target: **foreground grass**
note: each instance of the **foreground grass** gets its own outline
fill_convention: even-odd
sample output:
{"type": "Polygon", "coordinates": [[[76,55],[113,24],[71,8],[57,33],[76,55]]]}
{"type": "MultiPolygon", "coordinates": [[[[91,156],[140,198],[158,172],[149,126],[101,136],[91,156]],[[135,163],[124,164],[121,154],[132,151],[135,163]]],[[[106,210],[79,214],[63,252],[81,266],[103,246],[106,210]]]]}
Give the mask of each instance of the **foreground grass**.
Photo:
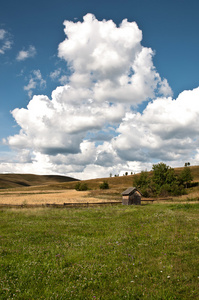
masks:
{"type": "Polygon", "coordinates": [[[199,229],[198,224],[199,204],[188,204],[164,205],[154,204],[143,206],[124,206],[89,208],[73,209],[4,209],[0,211],[1,226],[0,239],[0,299],[152,299],[199,299],[198,285],[199,279],[198,255],[199,251],[199,229]]]}

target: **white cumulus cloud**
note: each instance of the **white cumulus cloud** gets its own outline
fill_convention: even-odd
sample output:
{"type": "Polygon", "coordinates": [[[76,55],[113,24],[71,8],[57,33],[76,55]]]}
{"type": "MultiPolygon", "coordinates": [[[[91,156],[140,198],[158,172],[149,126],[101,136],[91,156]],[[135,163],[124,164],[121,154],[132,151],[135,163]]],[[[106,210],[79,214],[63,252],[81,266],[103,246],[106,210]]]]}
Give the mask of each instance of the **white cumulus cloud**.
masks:
{"type": "Polygon", "coordinates": [[[59,69],[61,68],[57,69],[54,71],[50,73],[50,77],[53,81],[54,80],[58,79],[61,73],[61,69],[59,69]]]}
{"type": "MultiPolygon", "coordinates": [[[[59,173],[80,178],[89,178],[124,172],[135,172],[151,168],[153,162],[158,160],[170,162],[172,164],[185,161],[198,162],[199,144],[198,138],[199,130],[197,125],[199,118],[199,88],[189,91],[182,92],[176,99],[172,99],[172,91],[166,79],[162,79],[153,63],[154,50],[142,46],[142,33],[135,22],[129,22],[125,19],[118,27],[112,20],[99,21],[92,14],[87,14],[81,22],[64,21],[66,38],[58,47],[58,56],[67,62],[68,69],[65,73],[60,68],[50,74],[51,79],[60,81],[62,85],[56,88],[52,93],[51,98],[44,95],[33,96],[26,108],[17,108],[12,111],[12,115],[21,129],[18,134],[8,137],[4,142],[19,153],[12,165],[13,170],[18,169],[20,165],[23,170],[34,170],[38,167],[37,172],[59,173]],[[148,104],[143,112],[138,112],[136,107],[144,101],[148,101],[148,104]],[[28,161],[23,164],[20,155],[23,151],[27,155],[28,161]]],[[[37,87],[45,87],[46,83],[38,69],[32,72],[28,83],[24,88],[32,96],[33,90],[37,87]]]]}
{"type": "Polygon", "coordinates": [[[6,51],[10,49],[11,49],[12,44],[13,44],[10,34],[5,30],[4,29],[0,29],[0,54],[5,54],[6,51]]]}
{"type": "Polygon", "coordinates": [[[3,40],[5,38],[6,32],[4,29],[0,29],[0,40],[3,40]]]}
{"type": "Polygon", "coordinates": [[[17,61],[23,61],[27,59],[35,56],[36,54],[36,48],[33,46],[31,44],[27,50],[23,50],[19,51],[19,52],[16,58],[17,61]]]}
{"type": "Polygon", "coordinates": [[[69,21],[64,21],[66,38],[59,46],[59,57],[65,59],[73,71],[73,75],[70,78],[70,84],[76,87],[81,86],[86,86],[93,89],[93,97],[97,101],[116,101],[129,103],[133,105],[140,103],[149,98],[154,98],[161,88],[161,93],[166,96],[171,95],[171,90],[165,80],[161,80],[160,76],[154,67],[152,59],[154,54],[151,48],[146,48],[141,45],[142,33],[135,22],[128,22],[125,18],[118,28],[112,20],[98,21],[93,15],[88,14],[83,18],[83,22],[76,23],[69,21]]]}
{"type": "Polygon", "coordinates": [[[30,78],[28,83],[25,87],[24,85],[24,90],[28,92],[29,98],[31,98],[33,93],[33,90],[37,88],[38,86],[40,89],[44,89],[46,86],[46,82],[42,77],[41,71],[39,70],[33,70],[30,76],[30,78]]]}
{"type": "Polygon", "coordinates": [[[165,161],[180,160],[178,161],[189,160],[194,155],[199,146],[199,130],[198,126],[199,116],[199,87],[191,91],[183,91],[176,100],[171,98],[158,98],[148,104],[143,113],[132,112],[127,114],[116,131],[120,134],[111,141],[119,156],[125,160],[150,161],[157,159],[165,161]]]}

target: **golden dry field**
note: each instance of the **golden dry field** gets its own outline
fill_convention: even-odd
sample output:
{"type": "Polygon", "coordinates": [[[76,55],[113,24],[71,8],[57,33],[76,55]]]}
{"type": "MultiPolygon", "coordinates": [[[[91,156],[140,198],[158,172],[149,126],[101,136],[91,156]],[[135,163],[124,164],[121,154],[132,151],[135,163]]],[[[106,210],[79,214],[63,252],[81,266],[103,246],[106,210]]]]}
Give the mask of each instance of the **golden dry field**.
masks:
{"type": "MultiPolygon", "coordinates": [[[[9,191],[5,192],[1,191],[0,194],[0,205],[34,205],[53,204],[76,203],[92,203],[99,202],[103,201],[101,199],[94,197],[89,196],[89,191],[85,191],[67,190],[57,191],[47,190],[44,192],[39,191],[41,190],[36,190],[34,191],[9,191]]],[[[105,202],[111,200],[107,200],[103,200],[105,202]]]]}
{"type": "MultiPolygon", "coordinates": [[[[8,190],[0,190],[0,205],[37,205],[55,204],[62,205],[65,203],[75,203],[84,204],[82,203],[120,202],[122,199],[118,189],[114,188],[104,191],[99,190],[99,189],[87,191],[77,191],[74,189],[70,189],[54,190],[50,189],[43,190],[36,187],[34,191],[32,186],[31,188],[23,188],[23,190],[16,189],[8,190]]],[[[176,197],[160,198],[155,199],[149,198],[142,198],[142,204],[157,203],[185,203],[189,202],[194,203],[199,202],[199,191],[194,191],[190,193],[191,194],[176,197]],[[155,200],[152,203],[151,200],[155,200]]]]}

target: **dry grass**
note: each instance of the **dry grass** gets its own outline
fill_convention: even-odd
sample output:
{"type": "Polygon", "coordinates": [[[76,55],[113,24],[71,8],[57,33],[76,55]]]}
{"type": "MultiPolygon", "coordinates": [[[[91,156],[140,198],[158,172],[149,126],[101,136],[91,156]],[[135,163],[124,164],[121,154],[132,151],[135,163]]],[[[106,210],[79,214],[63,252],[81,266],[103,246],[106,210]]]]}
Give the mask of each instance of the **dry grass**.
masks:
{"type": "MultiPolygon", "coordinates": [[[[0,195],[0,205],[4,204],[8,205],[21,205],[25,204],[30,205],[40,205],[49,203],[50,204],[57,203],[55,204],[72,203],[92,203],[99,202],[102,200],[99,198],[93,197],[89,195],[89,191],[81,191],[81,192],[74,190],[66,190],[53,192],[52,190],[50,191],[41,192],[40,190],[35,190],[34,192],[26,191],[15,191],[1,192],[0,195]]],[[[104,202],[110,201],[110,199],[103,199],[104,202]]]]}
{"type": "MultiPolygon", "coordinates": [[[[51,190],[44,190],[38,188],[33,191],[29,189],[20,191],[16,190],[0,191],[0,205],[38,205],[53,204],[76,203],[88,203],[111,202],[120,201],[122,200],[120,192],[115,188],[107,190],[76,191],[75,189],[59,190],[55,191],[51,190]]],[[[173,203],[186,203],[188,202],[195,203],[199,201],[199,191],[195,190],[191,194],[176,197],[158,198],[142,198],[142,204],[153,203],[148,200],[154,200],[155,203],[163,203],[168,204],[173,203]]]]}

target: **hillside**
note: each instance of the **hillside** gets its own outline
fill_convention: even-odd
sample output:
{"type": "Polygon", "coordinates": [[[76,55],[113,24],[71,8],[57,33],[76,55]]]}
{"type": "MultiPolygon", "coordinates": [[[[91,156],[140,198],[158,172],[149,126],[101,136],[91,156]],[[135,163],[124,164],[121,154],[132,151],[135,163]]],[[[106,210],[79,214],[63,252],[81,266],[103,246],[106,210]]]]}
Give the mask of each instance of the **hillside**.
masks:
{"type": "Polygon", "coordinates": [[[78,180],[70,177],[57,175],[43,175],[23,174],[0,174],[0,189],[14,188],[21,187],[49,185],[51,184],[64,183],[68,182],[77,181],[78,180]]]}
{"type": "MultiPolygon", "coordinates": [[[[78,180],[70,177],[55,175],[44,175],[22,174],[0,174],[0,189],[13,188],[31,187],[31,190],[34,189],[34,186],[40,186],[40,190],[55,190],[70,189],[74,189],[78,180]]],[[[128,187],[133,186],[134,175],[129,175],[127,176],[111,177],[86,180],[81,181],[87,183],[89,190],[97,191],[101,193],[120,193],[128,187]],[[107,191],[99,191],[99,185],[105,181],[108,182],[110,189],[107,191]]],[[[192,166],[190,167],[193,177],[193,182],[199,182],[199,166],[192,166]]],[[[175,172],[178,174],[183,170],[183,166],[182,168],[175,168],[175,172]]]]}
{"type": "MultiPolygon", "coordinates": [[[[125,176],[110,177],[104,178],[99,178],[87,180],[83,180],[81,181],[87,183],[90,189],[95,189],[99,188],[99,184],[103,183],[103,181],[107,181],[111,189],[112,188],[117,188],[122,190],[124,188],[129,187],[133,185],[133,180],[135,175],[129,175],[125,176]]],[[[193,182],[199,182],[199,166],[190,166],[191,172],[193,176],[193,182]]],[[[64,184],[65,188],[74,188],[76,184],[75,182],[69,182],[64,184]]],[[[176,174],[178,174],[182,171],[184,167],[180,167],[182,168],[177,168],[173,169],[175,170],[176,174]]],[[[150,170],[149,174],[152,176],[152,172],[150,170]]],[[[135,174],[138,175],[140,174],[135,174]]]]}

